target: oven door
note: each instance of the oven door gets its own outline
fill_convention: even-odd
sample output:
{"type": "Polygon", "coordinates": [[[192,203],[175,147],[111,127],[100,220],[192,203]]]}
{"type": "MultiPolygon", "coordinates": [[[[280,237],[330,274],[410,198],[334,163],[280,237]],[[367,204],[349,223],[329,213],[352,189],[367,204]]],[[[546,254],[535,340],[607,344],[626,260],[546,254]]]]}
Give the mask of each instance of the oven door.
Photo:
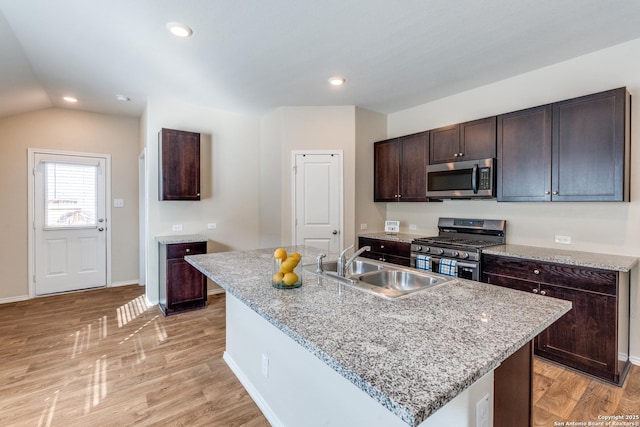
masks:
{"type": "Polygon", "coordinates": [[[432,198],[491,198],[495,197],[495,176],[494,159],[478,160],[448,163],[442,164],[428,165],[426,175],[426,196],[432,198]]]}
{"type": "MultiPolygon", "coordinates": [[[[479,263],[456,260],[456,272],[455,276],[460,278],[477,281],[480,281],[480,272],[479,263]]],[[[416,261],[418,253],[411,253],[411,267],[423,270],[426,270],[441,274],[441,257],[433,256],[429,256],[429,262],[427,266],[416,261]]],[[[448,270],[450,273],[450,269],[443,268],[442,271],[448,270]]],[[[446,275],[452,275],[451,273],[446,275]]]]}

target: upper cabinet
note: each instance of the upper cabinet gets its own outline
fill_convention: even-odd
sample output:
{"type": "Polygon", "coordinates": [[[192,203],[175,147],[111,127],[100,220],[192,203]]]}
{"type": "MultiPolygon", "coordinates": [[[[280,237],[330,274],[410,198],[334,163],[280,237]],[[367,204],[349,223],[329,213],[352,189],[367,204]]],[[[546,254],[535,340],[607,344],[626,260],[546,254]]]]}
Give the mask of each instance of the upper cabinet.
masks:
{"type": "Polygon", "coordinates": [[[496,157],[496,116],[487,118],[439,128],[430,131],[429,152],[429,164],[445,163],[459,161],[492,158],[496,157]]]}
{"type": "Polygon", "coordinates": [[[411,201],[426,201],[426,166],[428,162],[428,141],[429,131],[378,142],[374,143],[374,202],[411,201]]]}
{"type": "Polygon", "coordinates": [[[624,87],[517,112],[505,114],[498,117],[498,201],[629,201],[630,96],[624,87]]]}
{"type": "Polygon", "coordinates": [[[200,134],[197,133],[163,128],[159,133],[159,200],[200,200],[200,134]]]}

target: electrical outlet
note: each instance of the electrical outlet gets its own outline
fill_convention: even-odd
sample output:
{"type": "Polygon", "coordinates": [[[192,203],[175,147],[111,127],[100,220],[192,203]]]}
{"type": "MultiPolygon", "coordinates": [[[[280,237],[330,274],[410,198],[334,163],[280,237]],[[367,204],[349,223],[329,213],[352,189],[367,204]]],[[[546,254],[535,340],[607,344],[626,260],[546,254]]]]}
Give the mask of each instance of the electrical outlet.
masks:
{"type": "Polygon", "coordinates": [[[116,208],[120,208],[124,207],[124,200],[122,199],[114,199],[113,202],[113,206],[116,208]]]}
{"type": "Polygon", "coordinates": [[[476,405],[476,427],[489,427],[489,395],[487,394],[478,401],[476,405]]]}
{"type": "Polygon", "coordinates": [[[366,230],[368,229],[368,225],[365,223],[361,224],[360,225],[360,230],[366,230]]]}
{"type": "Polygon", "coordinates": [[[416,230],[417,228],[418,227],[414,224],[409,224],[409,230],[416,230]]]}
{"type": "Polygon", "coordinates": [[[215,223],[208,223],[207,226],[207,228],[211,230],[211,229],[215,229],[217,228],[217,224],[215,223]]]}
{"type": "Polygon", "coordinates": [[[571,236],[561,235],[555,235],[555,241],[556,243],[565,244],[571,244],[571,236]]]}
{"type": "Polygon", "coordinates": [[[173,225],[172,226],[172,231],[181,231],[183,230],[183,226],[180,224],[175,224],[173,225]]]}
{"type": "Polygon", "coordinates": [[[269,377],[269,359],[268,355],[264,354],[262,354],[261,372],[264,377],[267,378],[269,377]]]}

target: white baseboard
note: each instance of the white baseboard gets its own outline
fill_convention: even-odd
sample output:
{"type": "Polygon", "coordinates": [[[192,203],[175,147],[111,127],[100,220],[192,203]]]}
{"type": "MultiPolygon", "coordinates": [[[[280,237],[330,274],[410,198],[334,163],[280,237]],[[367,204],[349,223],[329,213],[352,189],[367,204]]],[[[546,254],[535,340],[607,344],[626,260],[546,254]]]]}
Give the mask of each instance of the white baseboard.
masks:
{"type": "Polygon", "coordinates": [[[640,357],[630,356],[629,358],[630,362],[634,365],[640,366],[640,357]]]}
{"type": "Polygon", "coordinates": [[[224,360],[259,408],[272,427],[284,427],[284,425],[281,421],[275,414],[259,392],[245,375],[229,354],[225,350],[223,357],[224,360]]]}
{"type": "Polygon", "coordinates": [[[24,296],[21,296],[5,298],[0,299],[0,304],[10,303],[24,301],[29,299],[31,298],[27,295],[22,295],[24,296]]]}
{"type": "Polygon", "coordinates": [[[127,281],[113,282],[111,284],[106,287],[115,287],[126,286],[130,285],[139,284],[139,280],[131,280],[127,281]]]}

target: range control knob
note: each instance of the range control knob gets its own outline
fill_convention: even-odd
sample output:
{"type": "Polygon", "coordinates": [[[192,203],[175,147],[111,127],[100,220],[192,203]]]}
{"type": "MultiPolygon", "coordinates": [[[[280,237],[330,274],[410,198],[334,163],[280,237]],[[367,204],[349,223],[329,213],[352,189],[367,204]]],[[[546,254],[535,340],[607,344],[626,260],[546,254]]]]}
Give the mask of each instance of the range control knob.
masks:
{"type": "Polygon", "coordinates": [[[451,256],[453,257],[457,257],[459,256],[459,252],[457,251],[452,251],[451,256]]]}
{"type": "Polygon", "coordinates": [[[422,251],[423,249],[423,247],[421,246],[417,246],[416,249],[418,251],[422,251]]]}
{"type": "Polygon", "coordinates": [[[469,258],[469,254],[466,252],[465,252],[460,256],[464,259],[468,259],[469,258]]]}
{"type": "Polygon", "coordinates": [[[438,254],[442,255],[443,253],[444,255],[444,250],[442,249],[438,249],[438,254]]]}
{"type": "Polygon", "coordinates": [[[431,250],[431,248],[429,247],[425,247],[424,250],[424,252],[429,253],[431,250]]]}

